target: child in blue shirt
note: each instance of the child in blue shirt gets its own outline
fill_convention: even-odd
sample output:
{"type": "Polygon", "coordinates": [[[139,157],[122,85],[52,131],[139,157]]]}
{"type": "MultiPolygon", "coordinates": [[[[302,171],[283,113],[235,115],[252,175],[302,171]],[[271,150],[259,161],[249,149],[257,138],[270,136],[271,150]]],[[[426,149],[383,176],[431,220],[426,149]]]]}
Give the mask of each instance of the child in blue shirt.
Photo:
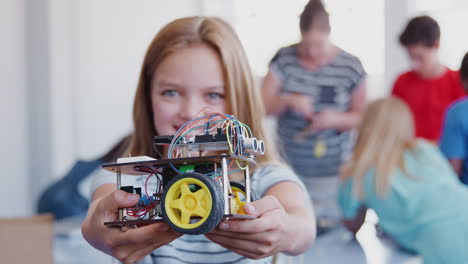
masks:
{"type": "Polygon", "coordinates": [[[415,139],[412,115],[407,105],[401,100],[391,97],[376,101],[368,106],[359,129],[359,134],[353,156],[343,168],[338,200],[344,216],[346,226],[355,226],[355,232],[362,223],[367,207],[372,209],[378,214],[380,227],[403,247],[415,251],[423,257],[425,264],[468,263],[468,224],[468,202],[468,188],[459,182],[450,165],[440,152],[437,147],[424,141],[415,139]]]}
{"type": "MultiPolygon", "coordinates": [[[[446,113],[440,144],[440,149],[449,160],[454,169],[459,176],[463,183],[468,184],[468,98],[466,97],[456,102],[450,107],[446,113]]],[[[464,56],[460,70],[460,75],[461,81],[467,93],[468,93],[468,51],[464,56]]]]}

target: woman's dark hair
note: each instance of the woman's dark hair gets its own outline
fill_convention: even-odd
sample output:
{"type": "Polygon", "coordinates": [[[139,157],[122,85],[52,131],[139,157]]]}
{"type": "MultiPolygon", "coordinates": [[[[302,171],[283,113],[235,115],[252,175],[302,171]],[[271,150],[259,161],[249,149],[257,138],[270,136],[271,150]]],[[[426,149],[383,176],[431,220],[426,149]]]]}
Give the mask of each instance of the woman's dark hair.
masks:
{"type": "Polygon", "coordinates": [[[305,33],[312,29],[318,29],[322,31],[330,31],[329,15],[324,6],[321,0],[310,0],[305,6],[303,11],[300,16],[300,27],[301,33],[305,33]]]}
{"type": "Polygon", "coordinates": [[[468,52],[467,52],[464,57],[461,64],[460,71],[459,69],[461,80],[464,81],[468,81],[468,52]]]}
{"type": "Polygon", "coordinates": [[[423,45],[427,47],[434,47],[440,39],[440,29],[438,23],[432,18],[428,16],[419,16],[411,19],[404,30],[401,34],[399,40],[401,45],[405,46],[405,47],[418,44],[423,45]]]}

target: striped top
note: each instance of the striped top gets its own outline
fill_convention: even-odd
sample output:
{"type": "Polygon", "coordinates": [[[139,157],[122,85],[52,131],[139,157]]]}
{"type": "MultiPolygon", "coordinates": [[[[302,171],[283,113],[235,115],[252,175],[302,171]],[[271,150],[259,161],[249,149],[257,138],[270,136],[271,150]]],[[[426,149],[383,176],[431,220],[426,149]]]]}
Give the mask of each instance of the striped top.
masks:
{"type": "MultiPolygon", "coordinates": [[[[316,114],[325,109],[330,109],[345,112],[350,110],[352,93],[361,83],[366,74],[359,59],[341,49],[336,57],[329,63],[316,70],[311,71],[303,68],[300,64],[297,52],[297,44],[280,49],[270,62],[270,70],[282,83],[281,93],[295,92],[310,96],[316,114]]],[[[328,130],[312,134],[302,140],[294,140],[295,136],[310,124],[299,114],[291,111],[286,111],[279,116],[277,130],[279,138],[279,144],[283,156],[300,176],[305,177],[330,176],[337,175],[340,167],[344,160],[349,156],[352,146],[352,137],[351,132],[342,132],[335,130],[328,130]]]]}
{"type": "MultiPolygon", "coordinates": [[[[243,264],[272,264],[272,257],[256,260],[250,259],[233,252],[209,240],[203,235],[184,235],[168,244],[161,247],[154,251],[140,262],[140,264],[151,264],[155,263],[162,264],[232,264],[236,263],[243,264]]],[[[265,166],[257,168],[251,177],[251,189],[258,193],[262,197],[275,184],[286,181],[291,181],[299,184],[306,194],[304,197],[309,197],[305,188],[302,182],[297,176],[289,167],[281,166],[265,166]]],[[[94,192],[100,185],[108,183],[116,183],[116,178],[115,174],[101,169],[99,173],[94,176],[91,186],[91,191],[94,192]]],[[[122,185],[144,186],[147,176],[142,177],[126,175],[122,175],[122,185]]],[[[306,200],[308,207],[312,205],[306,200]]],[[[148,185],[153,187],[153,184],[148,185]]]]}

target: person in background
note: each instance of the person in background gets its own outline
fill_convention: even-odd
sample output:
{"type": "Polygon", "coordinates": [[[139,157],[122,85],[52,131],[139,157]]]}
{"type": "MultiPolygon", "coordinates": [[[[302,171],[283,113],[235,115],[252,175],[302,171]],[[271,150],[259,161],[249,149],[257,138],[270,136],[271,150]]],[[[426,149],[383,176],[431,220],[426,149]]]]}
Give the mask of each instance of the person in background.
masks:
{"type": "Polygon", "coordinates": [[[434,142],[438,142],[441,132],[443,115],[449,105],[458,99],[464,96],[464,93],[460,81],[458,72],[450,69],[445,66],[439,61],[438,54],[440,43],[440,29],[438,23],[430,17],[426,16],[421,16],[411,19],[401,34],[399,39],[400,43],[405,49],[411,61],[411,70],[400,75],[394,84],[391,94],[396,97],[400,98],[408,104],[414,116],[416,132],[416,136],[434,142]]]}
{"type": "MultiPolygon", "coordinates": [[[[292,170],[277,160],[274,146],[269,144],[261,121],[264,117],[264,109],[245,54],[240,41],[231,26],[219,18],[207,17],[188,17],[173,21],[162,28],[150,44],[144,59],[136,92],[133,115],[134,129],[127,152],[134,156],[148,156],[156,158],[167,158],[168,150],[166,146],[153,147],[154,135],[174,135],[182,125],[198,116],[216,112],[234,115],[252,129],[252,133],[265,141],[265,154],[256,158],[257,166],[251,172],[251,186],[262,198],[243,206],[244,212],[256,218],[249,220],[238,220],[232,219],[223,221],[214,229],[204,235],[182,236],[163,221],[134,229],[123,229],[106,227],[103,223],[117,219],[117,209],[136,205],[141,197],[116,189],[115,175],[103,172],[95,177],[93,199],[82,227],[83,236],[93,246],[127,264],[142,261],[146,263],[238,263],[242,264],[259,263],[271,263],[273,255],[281,252],[291,255],[297,255],[306,251],[315,239],[315,225],[312,207],[308,204],[307,193],[302,183],[292,170]]],[[[138,178],[133,176],[123,177],[123,181],[138,178]]]]}
{"type": "Polygon", "coordinates": [[[100,170],[100,166],[104,163],[115,162],[117,158],[122,156],[128,147],[130,136],[126,136],[117,142],[107,153],[97,159],[88,161],[78,160],[64,177],[49,186],[40,196],[37,206],[37,213],[53,213],[55,220],[78,216],[84,216],[87,211],[91,197],[89,190],[93,173],[100,170]]]}
{"type": "MultiPolygon", "coordinates": [[[[463,183],[468,184],[468,98],[464,97],[451,106],[446,113],[440,144],[440,148],[451,164],[463,183]]],[[[464,57],[459,71],[461,80],[467,94],[468,94],[468,51],[464,57]]]]}
{"type": "Polygon", "coordinates": [[[425,264],[458,263],[467,263],[468,255],[466,248],[468,244],[468,202],[468,189],[457,178],[450,165],[436,146],[421,139],[416,139],[411,111],[403,101],[394,97],[377,100],[369,105],[364,115],[358,131],[358,137],[352,158],[343,167],[338,199],[345,221],[345,225],[353,232],[357,232],[364,221],[367,207],[373,209],[379,218],[379,227],[403,247],[421,255],[425,264]]]}
{"type": "Polygon", "coordinates": [[[318,221],[319,232],[340,223],[340,213],[336,203],[336,197],[339,169],[342,164],[349,156],[352,146],[352,131],[357,125],[366,100],[365,78],[366,74],[359,59],[333,44],[330,40],[330,29],[329,15],[321,0],[310,0],[305,7],[300,17],[301,42],[281,48],[271,60],[268,73],[264,79],[262,91],[267,113],[277,117],[277,132],[283,157],[301,177],[309,190],[318,221]]]}

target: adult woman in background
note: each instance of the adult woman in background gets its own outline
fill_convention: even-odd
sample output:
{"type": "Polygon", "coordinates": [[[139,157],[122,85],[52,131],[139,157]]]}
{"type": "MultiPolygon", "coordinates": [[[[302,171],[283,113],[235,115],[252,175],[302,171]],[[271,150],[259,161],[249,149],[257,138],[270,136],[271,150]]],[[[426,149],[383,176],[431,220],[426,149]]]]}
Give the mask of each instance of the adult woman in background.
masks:
{"type": "Polygon", "coordinates": [[[362,110],[365,104],[365,89],[364,80],[366,75],[359,59],[336,46],[330,40],[330,29],[329,16],[320,0],[311,0],[305,7],[300,17],[301,42],[280,49],[270,62],[269,71],[264,80],[262,91],[268,114],[278,117],[277,130],[284,157],[305,182],[310,192],[319,220],[333,219],[339,222],[339,211],[336,205],[337,176],[340,167],[350,152],[352,145],[352,137],[350,132],[357,124],[362,110]]]}

